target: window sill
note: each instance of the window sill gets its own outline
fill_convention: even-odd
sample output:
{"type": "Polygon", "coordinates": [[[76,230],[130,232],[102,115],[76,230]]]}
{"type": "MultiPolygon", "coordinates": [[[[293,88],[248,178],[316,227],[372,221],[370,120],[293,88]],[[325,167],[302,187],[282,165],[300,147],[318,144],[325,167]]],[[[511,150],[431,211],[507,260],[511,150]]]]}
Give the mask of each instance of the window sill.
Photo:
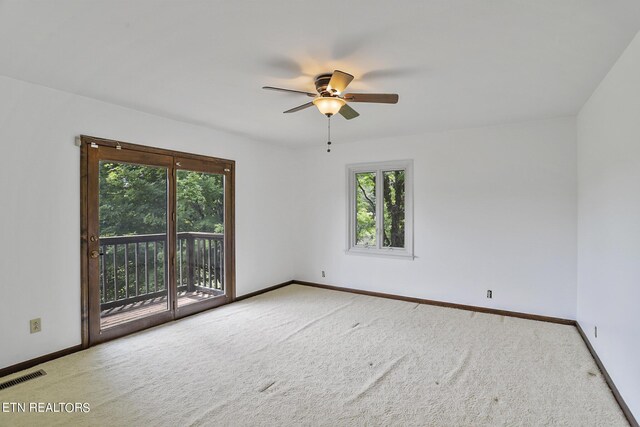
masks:
{"type": "Polygon", "coordinates": [[[376,249],[374,248],[370,249],[354,247],[345,251],[346,254],[355,255],[371,256],[375,257],[392,258],[411,260],[415,259],[414,255],[408,252],[403,250],[382,249],[376,249]]]}

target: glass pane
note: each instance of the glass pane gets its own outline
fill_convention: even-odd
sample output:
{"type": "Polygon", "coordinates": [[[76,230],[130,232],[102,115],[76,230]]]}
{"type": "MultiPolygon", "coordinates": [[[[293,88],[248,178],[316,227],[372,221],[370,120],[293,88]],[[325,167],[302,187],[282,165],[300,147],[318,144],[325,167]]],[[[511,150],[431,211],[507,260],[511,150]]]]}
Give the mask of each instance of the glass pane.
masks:
{"type": "Polygon", "coordinates": [[[103,329],[153,314],[168,310],[168,296],[166,268],[167,212],[167,168],[107,161],[100,161],[99,166],[99,216],[101,329],[103,329]]]}
{"type": "Polygon", "coordinates": [[[225,294],[224,270],[224,175],[182,170],[177,170],[177,230],[176,275],[178,294],[178,307],[207,300],[225,294]]]}
{"type": "Polygon", "coordinates": [[[383,247],[404,248],[405,244],[405,170],[383,171],[383,228],[384,232],[383,239],[383,247]]]}
{"type": "Polygon", "coordinates": [[[355,173],[356,209],[356,235],[355,244],[361,246],[376,246],[376,172],[355,173]]]}

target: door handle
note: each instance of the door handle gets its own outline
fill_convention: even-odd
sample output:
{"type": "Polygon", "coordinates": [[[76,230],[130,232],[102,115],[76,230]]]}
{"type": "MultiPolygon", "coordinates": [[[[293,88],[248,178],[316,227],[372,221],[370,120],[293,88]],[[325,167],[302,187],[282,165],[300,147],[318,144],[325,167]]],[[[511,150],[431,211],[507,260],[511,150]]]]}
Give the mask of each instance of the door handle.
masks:
{"type": "Polygon", "coordinates": [[[90,257],[94,259],[95,259],[96,257],[97,259],[100,254],[99,252],[94,250],[95,251],[91,251],[90,256],[90,257]]]}

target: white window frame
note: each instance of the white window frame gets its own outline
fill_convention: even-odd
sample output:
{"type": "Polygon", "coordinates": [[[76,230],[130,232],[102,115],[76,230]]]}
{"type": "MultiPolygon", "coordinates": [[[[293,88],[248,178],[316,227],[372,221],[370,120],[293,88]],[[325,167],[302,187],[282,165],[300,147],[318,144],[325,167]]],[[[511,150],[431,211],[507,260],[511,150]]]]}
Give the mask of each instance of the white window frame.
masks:
{"type": "Polygon", "coordinates": [[[346,166],[347,180],[347,241],[346,250],[347,254],[368,255],[414,259],[413,236],[413,160],[390,161],[369,163],[351,164],[346,166]],[[405,170],[405,248],[386,248],[382,246],[383,240],[383,203],[383,173],[396,170],[405,170]],[[376,246],[368,246],[356,245],[356,174],[365,172],[376,172],[376,246]]]}

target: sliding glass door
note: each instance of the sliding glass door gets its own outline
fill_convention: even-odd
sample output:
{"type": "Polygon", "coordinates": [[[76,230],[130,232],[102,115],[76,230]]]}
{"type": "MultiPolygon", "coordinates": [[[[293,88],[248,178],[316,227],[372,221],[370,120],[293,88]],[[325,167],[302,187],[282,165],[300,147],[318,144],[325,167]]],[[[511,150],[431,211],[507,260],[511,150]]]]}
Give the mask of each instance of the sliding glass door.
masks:
{"type": "Polygon", "coordinates": [[[151,164],[137,164],[106,160],[99,160],[98,222],[99,260],[100,285],[99,283],[101,329],[106,329],[132,320],[167,311],[169,307],[167,272],[167,244],[168,228],[167,213],[168,191],[168,168],[162,165],[163,157],[148,157],[144,162],[155,162],[151,164]]]}
{"type": "Polygon", "coordinates": [[[83,136],[83,159],[86,170],[83,192],[86,196],[83,212],[83,242],[86,277],[86,325],[88,343],[97,343],[173,319],[229,302],[233,299],[233,162],[224,160],[169,152],[83,136]]]}

